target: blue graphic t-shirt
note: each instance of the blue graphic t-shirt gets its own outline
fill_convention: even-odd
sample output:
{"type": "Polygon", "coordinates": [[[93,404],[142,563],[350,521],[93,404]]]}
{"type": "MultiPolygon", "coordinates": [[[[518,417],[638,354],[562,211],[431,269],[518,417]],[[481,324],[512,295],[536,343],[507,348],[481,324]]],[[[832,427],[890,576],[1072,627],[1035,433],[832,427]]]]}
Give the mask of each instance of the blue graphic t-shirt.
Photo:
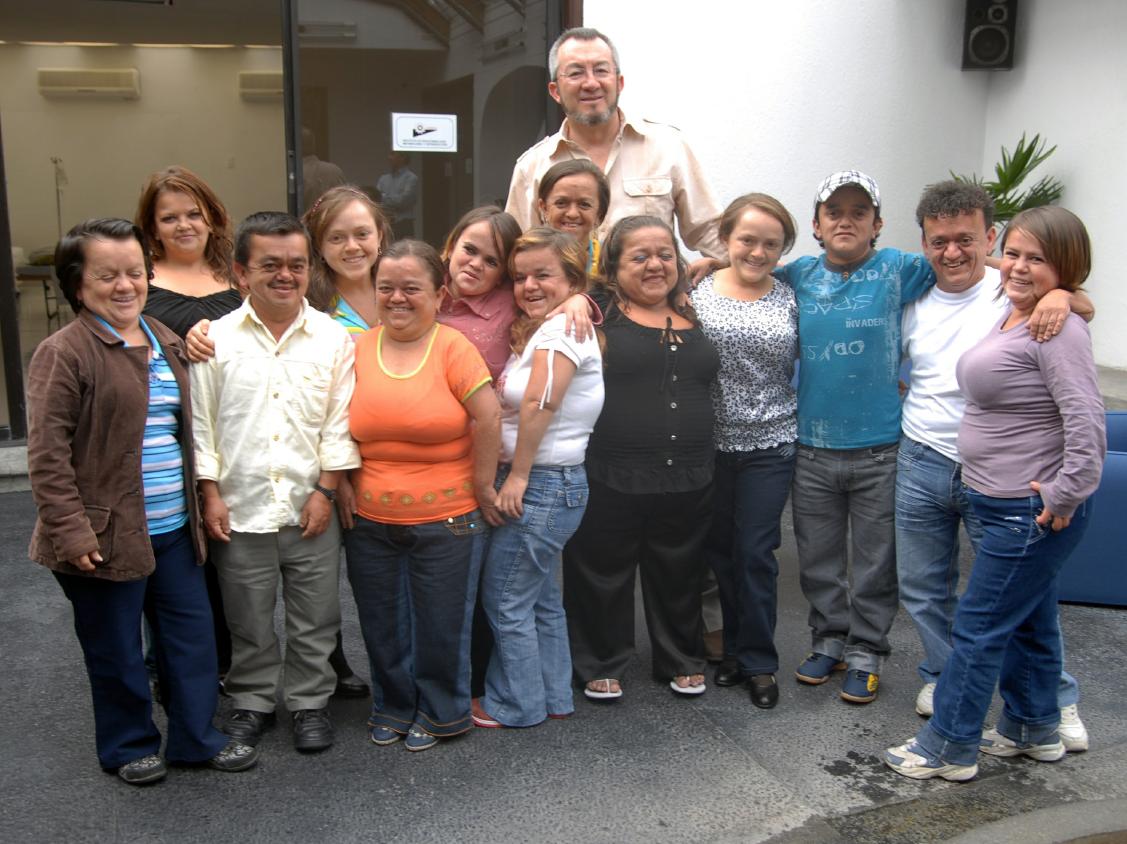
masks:
{"type": "Polygon", "coordinates": [[[922,255],[885,247],[876,251],[864,264],[848,273],[827,268],[824,257],[802,257],[778,269],[775,275],[795,290],[799,315],[798,440],[805,446],[836,449],[853,449],[895,442],[900,437],[900,401],[898,382],[901,353],[901,311],[904,305],[922,296],[935,282],[934,272],[922,255]]]}

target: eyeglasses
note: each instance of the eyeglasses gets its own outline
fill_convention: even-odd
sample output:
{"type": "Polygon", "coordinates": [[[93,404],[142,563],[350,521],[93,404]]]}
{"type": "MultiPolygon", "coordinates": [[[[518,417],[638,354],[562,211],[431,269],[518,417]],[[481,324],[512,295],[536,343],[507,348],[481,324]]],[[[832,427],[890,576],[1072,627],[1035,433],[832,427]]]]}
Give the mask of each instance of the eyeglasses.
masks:
{"type": "Polygon", "coordinates": [[[284,269],[288,269],[290,273],[296,276],[306,274],[309,269],[309,262],[302,260],[298,260],[285,263],[272,261],[265,261],[258,265],[248,264],[247,268],[251,270],[269,275],[275,275],[279,273],[284,269]]]}
{"type": "Polygon", "coordinates": [[[577,83],[581,82],[590,74],[597,80],[601,82],[611,78],[616,74],[612,64],[601,63],[591,67],[587,67],[575,65],[568,67],[560,72],[560,76],[565,80],[572,83],[577,83]]]}

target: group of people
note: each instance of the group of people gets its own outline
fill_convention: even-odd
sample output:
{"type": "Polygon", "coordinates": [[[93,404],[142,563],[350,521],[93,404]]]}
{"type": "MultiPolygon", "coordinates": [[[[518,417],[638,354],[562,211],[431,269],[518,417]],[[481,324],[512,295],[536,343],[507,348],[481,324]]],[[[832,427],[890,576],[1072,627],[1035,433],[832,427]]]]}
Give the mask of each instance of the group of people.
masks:
{"type": "Polygon", "coordinates": [[[224,207],[199,177],[177,166],[151,176],[133,220],[91,220],[74,227],[58,245],[55,272],[78,319],[39,345],[29,371],[29,469],[39,512],[30,556],[53,571],[71,603],[93,691],[98,762],[131,784],[161,780],[168,760],[239,772],[254,765],[281,693],[298,751],[320,751],[334,742],[327,702],[334,693],[369,694],[342,657],[338,584],[341,546],[370,666],[370,741],[420,751],[477,727],[528,727],[574,712],[573,687],[595,702],[618,700],[634,649],[634,580],[640,574],[654,677],[680,696],[707,690],[701,591],[709,568],[719,588],[724,637],[715,684],[746,687],[755,707],[777,706],[776,591],[782,510],[791,498],[803,593],[810,604],[811,649],[794,676],[816,686],[844,668],[840,697],[858,705],[875,700],[895,611],[902,600],[925,643],[917,710],[930,719],[915,740],[886,752],[886,764],[909,777],[973,778],[977,751],[1048,760],[1087,746],[1075,681],[1063,672],[1055,577],[1082,534],[1103,458],[1103,412],[1086,324],[1093,308],[1079,289],[1091,265],[1086,230],[1073,214],[1055,206],[1023,212],[1006,227],[996,272],[991,198],[978,186],[947,181],[926,188],[917,209],[923,254],[876,247],[883,211],[877,182],[859,171],[837,171],[816,187],[812,228],[823,254],[780,264],[797,239],[796,221],[776,198],[749,192],[720,210],[683,138],[671,127],[626,119],[617,102],[624,82],[614,44],[594,29],[565,31],[549,52],[549,92],[567,113],[562,128],[517,160],[507,211],[485,205],[464,214],[439,250],[414,239],[394,239],[386,213],[361,190],[344,184],[325,191],[300,220],[276,211],[251,214],[231,235],[224,207]],[[169,731],[162,756],[142,644],[145,617],[169,731]],[[956,601],[960,520],[977,551],[965,594],[956,601]],[[1006,705],[996,728],[981,732],[996,681],[1006,705]],[[220,678],[232,704],[220,731],[213,726],[220,678]],[[679,253],[673,225],[705,257],[688,266],[679,253]],[[273,621],[279,583],[286,617],[284,658],[273,621]],[[907,396],[900,399],[901,356],[913,361],[907,396]]]}

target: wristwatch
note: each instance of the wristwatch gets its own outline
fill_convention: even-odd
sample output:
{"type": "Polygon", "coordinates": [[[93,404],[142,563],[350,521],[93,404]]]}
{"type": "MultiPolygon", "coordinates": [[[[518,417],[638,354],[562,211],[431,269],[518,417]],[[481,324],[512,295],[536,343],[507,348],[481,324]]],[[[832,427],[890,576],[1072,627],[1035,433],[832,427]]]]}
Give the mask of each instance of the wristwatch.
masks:
{"type": "Polygon", "coordinates": [[[331,502],[335,502],[336,494],[336,490],[327,488],[319,484],[314,484],[314,489],[322,494],[331,502]]]}

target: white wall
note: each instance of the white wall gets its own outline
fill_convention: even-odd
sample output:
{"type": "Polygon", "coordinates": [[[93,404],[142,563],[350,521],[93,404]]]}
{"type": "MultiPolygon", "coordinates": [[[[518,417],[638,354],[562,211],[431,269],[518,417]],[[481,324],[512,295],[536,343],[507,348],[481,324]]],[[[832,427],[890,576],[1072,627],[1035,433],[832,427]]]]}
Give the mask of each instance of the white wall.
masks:
{"type": "Polygon", "coordinates": [[[99,215],[132,218],[141,187],[148,174],[170,164],[181,164],[199,173],[216,191],[236,221],[254,210],[286,207],[282,102],[245,102],[237,95],[237,73],[241,70],[281,70],[281,55],[277,49],[223,49],[43,46],[8,45],[0,46],[0,110],[3,114],[4,149],[13,244],[28,250],[53,245],[57,237],[54,172],[50,157],[60,156],[68,181],[62,200],[63,231],[82,219],[99,215]],[[37,90],[36,69],[42,67],[100,68],[137,67],[141,75],[141,97],[137,100],[46,99],[37,90]]]}
{"type": "Polygon", "coordinates": [[[1097,307],[1097,316],[1091,327],[1097,363],[1127,369],[1127,348],[1122,328],[1127,317],[1127,289],[1114,262],[1115,250],[1124,238],[1118,226],[1127,211],[1127,39],[1127,5],[1119,0],[1075,0],[1069,4],[1043,0],[1023,0],[1020,10],[1015,70],[1007,74],[993,74],[985,131],[984,155],[980,171],[991,172],[1003,145],[1012,150],[1022,132],[1042,134],[1059,149],[1034,174],[1056,176],[1066,185],[1061,203],[1083,219],[1093,242],[1093,271],[1086,286],[1097,307]]]}
{"type": "Polygon", "coordinates": [[[1115,342],[1116,331],[1127,316],[1127,290],[1098,271],[1114,239],[1109,227],[1124,204],[1127,119],[1123,82],[1127,75],[1127,5],[1115,0],[1023,0],[1020,6],[1016,69],[1010,73],[961,71],[964,0],[795,0],[786,4],[763,0],[699,0],[691,5],[677,0],[585,0],[584,23],[607,32],[619,49],[626,83],[621,102],[625,110],[677,125],[686,133],[723,203],[748,190],[763,190],[780,198],[797,218],[801,234],[793,255],[819,253],[810,232],[814,187],[829,172],[854,166],[875,177],[883,191],[885,226],[880,242],[906,249],[920,248],[914,209],[922,188],[955,172],[968,173],[992,166],[1001,142],[1011,146],[1023,129],[1047,135],[1061,147],[1046,166],[1070,187],[1063,200],[1088,222],[1098,258],[1090,290],[1100,312],[1092,330],[1098,363],[1127,367],[1127,344],[1115,342]]]}

